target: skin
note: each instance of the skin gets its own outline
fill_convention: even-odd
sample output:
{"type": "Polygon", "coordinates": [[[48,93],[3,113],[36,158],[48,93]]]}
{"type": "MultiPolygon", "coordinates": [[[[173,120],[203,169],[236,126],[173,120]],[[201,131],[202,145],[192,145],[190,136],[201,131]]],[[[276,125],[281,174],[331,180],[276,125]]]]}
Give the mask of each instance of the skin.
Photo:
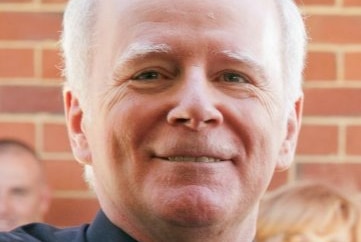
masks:
{"type": "Polygon", "coordinates": [[[95,188],[102,208],[112,222],[141,242],[190,241],[253,241],[258,203],[269,183],[274,171],[287,168],[292,161],[299,127],[302,104],[302,97],[293,103],[290,109],[286,107],[285,83],[282,79],[282,71],[279,41],[280,36],[278,19],[273,0],[228,0],[224,1],[198,0],[173,1],[169,0],[115,1],[100,1],[95,29],[95,48],[91,62],[92,70],[86,85],[88,100],[83,106],[76,93],[67,88],[64,93],[67,120],[73,151],[79,161],[93,167],[95,188]]]}
{"type": "Polygon", "coordinates": [[[15,152],[8,152],[0,154],[0,231],[8,231],[18,226],[33,222],[40,222],[43,216],[47,210],[49,205],[49,192],[44,182],[42,175],[42,171],[38,161],[28,152],[19,150],[15,152]]]}

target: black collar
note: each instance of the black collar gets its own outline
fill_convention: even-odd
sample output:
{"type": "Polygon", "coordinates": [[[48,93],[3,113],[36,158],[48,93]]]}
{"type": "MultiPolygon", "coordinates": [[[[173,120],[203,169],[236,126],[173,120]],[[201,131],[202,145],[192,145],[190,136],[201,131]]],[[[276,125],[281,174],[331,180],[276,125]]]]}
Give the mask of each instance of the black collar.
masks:
{"type": "Polygon", "coordinates": [[[86,233],[86,241],[91,242],[138,242],[132,238],[122,230],[118,227],[113,224],[106,216],[103,211],[99,211],[91,225],[89,227],[86,233]]]}

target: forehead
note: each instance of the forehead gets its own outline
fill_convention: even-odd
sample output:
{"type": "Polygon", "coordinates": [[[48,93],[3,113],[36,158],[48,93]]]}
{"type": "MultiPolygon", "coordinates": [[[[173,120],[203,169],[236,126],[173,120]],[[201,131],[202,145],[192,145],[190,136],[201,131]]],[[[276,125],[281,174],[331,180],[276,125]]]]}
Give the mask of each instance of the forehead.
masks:
{"type": "Polygon", "coordinates": [[[110,0],[108,1],[99,1],[97,11],[97,23],[109,25],[107,30],[112,29],[116,32],[122,32],[123,35],[144,25],[167,24],[172,24],[172,27],[185,25],[189,29],[194,29],[215,28],[219,27],[224,28],[241,27],[240,30],[246,34],[250,30],[254,31],[266,23],[277,19],[277,12],[274,0],[222,0],[218,1],[210,0],[134,0],[110,0]]]}
{"type": "Polygon", "coordinates": [[[129,14],[131,12],[143,15],[158,13],[161,14],[167,13],[172,14],[181,12],[188,17],[193,14],[200,16],[204,15],[210,17],[217,17],[215,16],[210,16],[207,14],[212,13],[216,14],[225,10],[236,13],[245,11],[246,12],[254,12],[259,11],[259,14],[266,12],[263,10],[269,10],[269,7],[274,6],[274,0],[217,0],[219,1],[211,0],[140,0],[109,0],[107,1],[97,0],[97,7],[101,10],[111,11],[129,14]]]}
{"type": "Polygon", "coordinates": [[[173,52],[178,51],[182,56],[192,53],[199,56],[207,52],[230,52],[241,53],[258,60],[265,66],[274,61],[275,55],[279,55],[279,26],[277,9],[273,0],[224,0],[220,1],[208,0],[113,0],[98,2],[97,19],[95,27],[95,56],[93,66],[98,66],[92,71],[104,73],[112,69],[120,56],[127,52],[133,43],[145,44],[166,44],[172,47],[173,52]],[[269,56],[273,56],[271,61],[269,56]]]}
{"type": "Polygon", "coordinates": [[[0,153],[0,186],[6,185],[8,186],[23,185],[30,186],[35,183],[38,182],[41,175],[41,169],[40,165],[36,159],[32,155],[27,152],[18,152],[14,153],[0,153]]]}

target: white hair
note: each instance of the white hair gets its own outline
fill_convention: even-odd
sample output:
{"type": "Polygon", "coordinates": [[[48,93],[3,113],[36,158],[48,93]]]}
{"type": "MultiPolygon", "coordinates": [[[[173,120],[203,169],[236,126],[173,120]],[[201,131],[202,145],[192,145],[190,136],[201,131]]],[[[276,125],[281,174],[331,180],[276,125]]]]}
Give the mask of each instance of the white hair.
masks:
{"type": "Polygon", "coordinates": [[[86,93],[84,90],[86,81],[90,75],[91,67],[91,62],[93,51],[92,49],[94,37],[94,29],[96,18],[96,7],[97,1],[93,0],[70,0],[64,14],[63,23],[63,30],[60,42],[62,50],[64,67],[63,70],[63,75],[65,79],[65,86],[69,88],[76,93],[80,100],[83,101],[86,97],[86,93]]]}
{"type": "MultiPolygon", "coordinates": [[[[65,78],[65,85],[73,91],[78,97],[80,102],[86,103],[86,82],[89,78],[93,54],[94,28],[96,19],[97,3],[100,1],[94,0],[70,0],[64,15],[63,28],[61,43],[64,61],[64,67],[63,74],[65,78]]],[[[288,104],[291,105],[302,95],[302,74],[304,66],[307,40],[307,36],[303,20],[298,8],[293,0],[274,0],[278,9],[280,15],[281,33],[281,52],[283,75],[283,79],[285,84],[288,104]]],[[[86,166],[86,170],[85,175],[91,184],[93,180],[90,166],[86,166]]]]}
{"type": "Polygon", "coordinates": [[[283,40],[281,48],[282,54],[281,52],[283,75],[283,80],[286,87],[287,99],[290,105],[302,95],[303,72],[306,54],[307,34],[302,16],[293,0],[275,0],[280,13],[281,35],[281,39],[283,40]]]}
{"type": "Polygon", "coordinates": [[[94,184],[95,186],[94,177],[94,173],[93,169],[91,165],[85,165],[84,168],[84,179],[88,185],[91,190],[95,190],[94,184]]]}

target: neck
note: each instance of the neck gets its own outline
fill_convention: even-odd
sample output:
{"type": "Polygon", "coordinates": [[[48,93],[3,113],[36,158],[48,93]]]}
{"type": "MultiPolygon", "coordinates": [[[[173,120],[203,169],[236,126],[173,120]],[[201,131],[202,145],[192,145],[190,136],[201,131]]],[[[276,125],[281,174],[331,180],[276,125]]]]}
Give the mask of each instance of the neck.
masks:
{"type": "Polygon", "coordinates": [[[252,242],[255,234],[255,221],[251,221],[254,219],[246,219],[239,225],[230,225],[222,224],[217,226],[213,226],[192,228],[177,228],[171,227],[157,234],[162,236],[146,242],[156,242],[160,241],[164,242],[168,241],[177,242],[205,242],[203,241],[212,242],[226,241],[239,242],[252,242]]]}
{"type": "Polygon", "coordinates": [[[226,241],[239,242],[252,242],[254,238],[256,227],[257,209],[253,209],[246,217],[240,218],[236,221],[230,222],[225,222],[215,225],[192,227],[177,226],[173,224],[169,224],[162,221],[153,221],[150,223],[143,223],[139,221],[136,223],[132,223],[128,216],[124,216],[123,214],[109,213],[104,211],[112,222],[125,231],[138,241],[145,242],[205,242],[203,241],[212,242],[226,241]]]}

